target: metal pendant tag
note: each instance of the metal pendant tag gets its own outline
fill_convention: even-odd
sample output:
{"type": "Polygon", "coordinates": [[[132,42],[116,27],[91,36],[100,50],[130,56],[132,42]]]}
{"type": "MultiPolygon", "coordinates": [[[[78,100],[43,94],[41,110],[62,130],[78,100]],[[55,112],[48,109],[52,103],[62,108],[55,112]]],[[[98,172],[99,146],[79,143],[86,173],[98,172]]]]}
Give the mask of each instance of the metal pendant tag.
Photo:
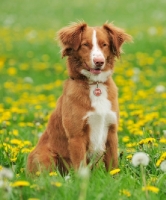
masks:
{"type": "Polygon", "coordinates": [[[93,92],[94,95],[96,96],[100,96],[102,93],[100,89],[98,88],[96,88],[93,92]]]}
{"type": "Polygon", "coordinates": [[[98,88],[98,81],[97,83],[97,87],[93,92],[94,95],[96,96],[100,96],[102,94],[101,89],[98,88]]]}

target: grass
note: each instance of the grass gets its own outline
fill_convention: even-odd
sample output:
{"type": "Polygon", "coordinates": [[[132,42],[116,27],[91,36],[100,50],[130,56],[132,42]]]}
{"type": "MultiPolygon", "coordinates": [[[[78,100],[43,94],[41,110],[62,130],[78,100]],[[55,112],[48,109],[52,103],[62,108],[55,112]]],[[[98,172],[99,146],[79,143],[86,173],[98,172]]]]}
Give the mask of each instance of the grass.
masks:
{"type": "Polygon", "coordinates": [[[66,199],[118,199],[141,199],[164,200],[166,195],[166,175],[160,168],[161,161],[166,160],[166,139],[163,134],[166,129],[166,84],[165,80],[166,68],[166,27],[165,1],[161,0],[157,2],[153,0],[128,1],[120,0],[114,2],[105,0],[97,2],[93,0],[89,2],[72,0],[72,2],[64,1],[42,1],[17,0],[13,3],[2,0],[0,10],[0,166],[0,194],[3,199],[37,200],[66,199]],[[28,153],[33,149],[46,126],[50,114],[56,105],[57,99],[62,92],[63,81],[68,77],[65,68],[65,60],[61,59],[59,48],[54,40],[56,31],[70,22],[83,19],[91,25],[100,25],[107,20],[114,21],[115,25],[125,28],[134,38],[134,43],[125,45],[123,49],[125,53],[116,64],[114,79],[119,89],[119,100],[121,115],[119,131],[119,166],[120,172],[114,175],[105,172],[102,163],[88,175],[84,176],[70,172],[71,178],[67,180],[58,173],[38,173],[36,178],[27,177],[25,167],[28,153]],[[147,185],[155,188],[148,188],[148,198],[142,188],[143,184],[140,168],[132,166],[131,159],[134,153],[142,151],[149,155],[150,161],[147,167],[143,167],[147,185]],[[14,174],[11,180],[8,173],[2,177],[4,167],[9,168],[14,174]]]}

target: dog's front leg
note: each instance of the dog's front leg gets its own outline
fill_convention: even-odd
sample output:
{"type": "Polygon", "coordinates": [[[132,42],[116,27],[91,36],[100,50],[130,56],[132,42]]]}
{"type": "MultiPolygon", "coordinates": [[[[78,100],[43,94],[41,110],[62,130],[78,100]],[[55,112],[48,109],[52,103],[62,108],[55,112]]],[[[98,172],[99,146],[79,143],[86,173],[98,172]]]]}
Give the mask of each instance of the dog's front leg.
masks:
{"type": "Polygon", "coordinates": [[[114,124],[109,127],[108,135],[106,145],[106,150],[104,159],[106,170],[108,171],[112,168],[117,168],[118,166],[118,140],[117,129],[117,125],[114,124]]]}
{"type": "Polygon", "coordinates": [[[86,164],[86,145],[85,140],[83,136],[76,136],[74,137],[69,139],[69,150],[70,156],[73,166],[73,167],[76,171],[80,166],[81,165],[86,166],[87,162],[86,164]]]}

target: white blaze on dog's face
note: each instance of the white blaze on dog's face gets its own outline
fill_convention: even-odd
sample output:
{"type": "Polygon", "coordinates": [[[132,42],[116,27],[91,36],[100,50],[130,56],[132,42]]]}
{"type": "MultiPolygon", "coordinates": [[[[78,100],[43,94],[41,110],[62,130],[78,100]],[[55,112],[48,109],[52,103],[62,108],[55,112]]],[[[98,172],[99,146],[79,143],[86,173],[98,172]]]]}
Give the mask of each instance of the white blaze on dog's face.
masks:
{"type": "Polygon", "coordinates": [[[105,61],[105,59],[103,53],[98,44],[96,33],[96,30],[93,30],[92,41],[92,50],[90,56],[91,61],[92,65],[91,72],[95,74],[99,74],[104,67],[105,61]],[[97,69],[99,70],[94,70],[97,69]]]}

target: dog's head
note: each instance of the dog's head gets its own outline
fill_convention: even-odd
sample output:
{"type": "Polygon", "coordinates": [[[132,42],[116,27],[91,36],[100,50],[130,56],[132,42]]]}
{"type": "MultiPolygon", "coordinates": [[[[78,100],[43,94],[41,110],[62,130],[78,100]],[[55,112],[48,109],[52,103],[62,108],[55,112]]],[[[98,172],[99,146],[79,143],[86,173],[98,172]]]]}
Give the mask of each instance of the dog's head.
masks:
{"type": "Polygon", "coordinates": [[[75,78],[77,78],[81,76],[85,76],[89,79],[93,81],[98,81],[105,82],[112,71],[115,57],[120,58],[121,48],[122,44],[127,41],[131,41],[131,36],[127,34],[121,29],[116,27],[112,24],[107,24],[107,23],[100,27],[89,27],[86,23],[82,22],[83,23],[75,23],[70,26],[66,27],[62,29],[58,32],[58,38],[62,47],[62,57],[68,56],[68,61],[69,75],[75,78]]]}

